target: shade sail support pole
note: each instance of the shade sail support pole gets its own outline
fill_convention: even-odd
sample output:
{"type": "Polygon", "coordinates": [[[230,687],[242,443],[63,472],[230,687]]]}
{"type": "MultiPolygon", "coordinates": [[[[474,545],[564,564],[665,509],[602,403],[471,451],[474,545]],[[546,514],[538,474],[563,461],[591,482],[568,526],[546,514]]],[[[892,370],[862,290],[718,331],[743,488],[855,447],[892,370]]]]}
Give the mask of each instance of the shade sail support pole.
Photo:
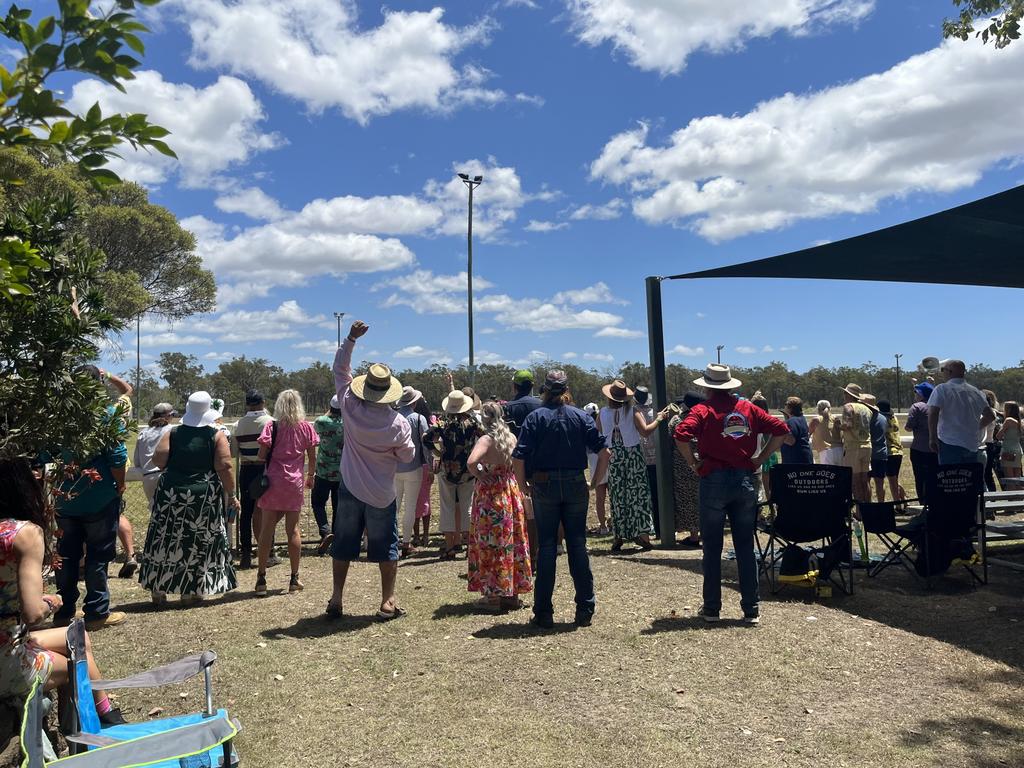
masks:
{"type": "MultiPolygon", "coordinates": [[[[651,388],[656,411],[663,409],[669,402],[667,389],[661,287],[662,277],[646,277],[646,287],[648,318],[648,334],[650,349],[651,388]]],[[[672,479],[672,452],[674,448],[667,428],[663,425],[654,433],[657,459],[657,492],[661,538],[659,543],[666,548],[675,548],[675,516],[672,479]]]]}

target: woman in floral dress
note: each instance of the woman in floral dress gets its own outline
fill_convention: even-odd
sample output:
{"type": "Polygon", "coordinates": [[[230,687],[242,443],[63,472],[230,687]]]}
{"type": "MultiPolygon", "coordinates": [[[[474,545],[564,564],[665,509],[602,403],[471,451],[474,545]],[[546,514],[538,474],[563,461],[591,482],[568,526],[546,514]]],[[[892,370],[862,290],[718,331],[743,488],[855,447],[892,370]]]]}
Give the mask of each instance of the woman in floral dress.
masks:
{"type": "Polygon", "coordinates": [[[235,480],[228,441],[215,425],[219,413],[211,407],[210,394],[200,391],[190,396],[181,424],[162,436],[153,456],[154,465],[164,470],[157,485],[140,568],[140,584],[151,591],[153,603],[159,607],[165,605],[168,594],[180,594],[184,602],[199,602],[203,596],[223,593],[236,588],[235,572],[231,562],[225,522],[225,493],[232,508],[237,512],[239,505],[235,490],[235,480]]]}
{"type": "Polygon", "coordinates": [[[631,540],[645,551],[651,550],[650,535],[653,531],[652,502],[641,438],[653,434],[666,416],[665,410],[658,414],[653,421],[647,422],[642,413],[633,404],[633,392],[622,380],[616,380],[601,389],[609,404],[599,414],[599,430],[608,440],[612,455],[608,471],[608,488],[611,508],[614,537],[611,552],[621,552],[625,540],[631,540]]]}
{"type": "MultiPolygon", "coordinates": [[[[699,478],[676,448],[673,452],[673,492],[675,507],[675,524],[677,532],[687,531],[689,535],[680,541],[680,547],[698,550],[701,546],[699,526],[699,511],[698,500],[699,478]]],[[[669,421],[668,428],[670,434],[674,434],[675,429],[695,404],[703,402],[704,398],[695,393],[688,393],[675,401],[682,410],[669,421]]],[[[696,440],[692,446],[696,451],[696,440]]]]}
{"type": "Polygon", "coordinates": [[[532,572],[523,499],[511,466],[511,457],[516,441],[505,423],[503,408],[497,403],[492,401],[483,404],[481,411],[484,433],[477,441],[468,459],[468,471],[477,479],[471,513],[468,570],[469,592],[480,592],[482,596],[476,605],[490,612],[520,607],[519,595],[532,590],[532,572]]]}

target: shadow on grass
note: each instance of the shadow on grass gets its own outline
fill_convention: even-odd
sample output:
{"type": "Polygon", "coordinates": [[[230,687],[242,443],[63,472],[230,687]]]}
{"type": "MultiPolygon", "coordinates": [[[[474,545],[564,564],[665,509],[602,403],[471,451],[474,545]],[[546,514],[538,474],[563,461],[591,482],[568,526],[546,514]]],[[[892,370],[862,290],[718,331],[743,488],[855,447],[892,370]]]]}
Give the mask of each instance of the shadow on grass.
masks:
{"type": "Polygon", "coordinates": [[[712,631],[729,628],[744,627],[755,630],[753,626],[744,624],[740,619],[732,620],[724,619],[718,622],[709,623],[699,616],[678,616],[653,619],[651,625],[640,631],[640,635],[651,635],[669,632],[704,631],[712,631]]]}
{"type": "MultiPolygon", "coordinates": [[[[139,614],[160,613],[183,610],[200,610],[252,599],[257,599],[249,587],[240,587],[221,596],[211,596],[197,604],[184,604],[173,595],[169,596],[168,603],[164,607],[156,608],[151,600],[139,601],[127,603],[119,603],[115,609],[130,614],[139,614]]],[[[288,593],[286,589],[270,590],[269,596],[279,595],[288,593]]]]}
{"type": "Polygon", "coordinates": [[[538,628],[527,620],[522,622],[496,624],[490,627],[484,628],[472,633],[473,637],[480,639],[505,640],[547,636],[571,633],[581,629],[571,622],[561,623],[555,623],[554,627],[550,629],[538,628]]]}
{"type": "Polygon", "coordinates": [[[701,559],[692,557],[652,557],[648,555],[642,555],[638,554],[634,556],[611,556],[623,562],[638,564],[648,566],[656,566],[687,570],[700,575],[702,571],[701,559]]]}
{"type": "Polygon", "coordinates": [[[337,619],[331,619],[324,615],[300,618],[293,626],[265,629],[260,632],[261,636],[271,639],[281,636],[291,637],[299,639],[312,639],[321,638],[337,634],[361,630],[382,623],[372,616],[350,616],[346,615],[337,619]]]}

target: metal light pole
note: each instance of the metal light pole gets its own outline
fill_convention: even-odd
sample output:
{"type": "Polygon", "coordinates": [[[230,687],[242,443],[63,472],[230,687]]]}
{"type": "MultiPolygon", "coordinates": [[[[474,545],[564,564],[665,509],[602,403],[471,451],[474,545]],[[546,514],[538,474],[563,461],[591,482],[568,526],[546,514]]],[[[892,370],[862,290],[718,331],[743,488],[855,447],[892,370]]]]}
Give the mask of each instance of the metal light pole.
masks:
{"type": "Polygon", "coordinates": [[[334,312],[333,314],[337,321],[337,345],[340,349],[341,343],[341,328],[342,320],[346,313],[342,312],[334,312]]]}
{"type": "Polygon", "coordinates": [[[716,349],[717,355],[717,363],[721,365],[721,352],[724,348],[724,345],[717,345],[716,349]]]}
{"type": "Polygon", "coordinates": [[[476,371],[474,351],[473,302],[473,288],[472,284],[473,276],[472,236],[473,214],[473,199],[474,189],[482,183],[483,177],[478,175],[471,177],[463,172],[457,175],[469,189],[468,207],[467,252],[467,298],[468,320],[469,366],[471,386],[475,386],[475,375],[476,371]]]}
{"type": "Polygon", "coordinates": [[[896,368],[895,372],[896,380],[896,411],[901,410],[901,387],[900,364],[900,360],[903,355],[902,353],[895,354],[896,368]]]}
{"type": "Polygon", "coordinates": [[[135,394],[135,415],[137,419],[140,413],[141,401],[141,312],[137,317],[136,359],[135,394]]]}

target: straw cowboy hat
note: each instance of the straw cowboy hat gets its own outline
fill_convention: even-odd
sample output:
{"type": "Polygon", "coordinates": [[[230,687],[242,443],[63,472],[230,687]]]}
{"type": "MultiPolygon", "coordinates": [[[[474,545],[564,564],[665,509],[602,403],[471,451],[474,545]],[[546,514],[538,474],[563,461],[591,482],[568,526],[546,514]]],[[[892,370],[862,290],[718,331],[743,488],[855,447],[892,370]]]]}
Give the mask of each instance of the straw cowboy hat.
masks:
{"type": "Polygon", "coordinates": [[[624,381],[618,379],[602,387],[602,392],[606,398],[613,402],[622,403],[634,395],[634,391],[628,388],[624,381]]]}
{"type": "Polygon", "coordinates": [[[844,387],[841,388],[847,395],[859,401],[863,398],[863,391],[859,384],[851,383],[844,387]]]}
{"type": "Polygon", "coordinates": [[[873,410],[878,411],[877,404],[877,399],[875,395],[867,393],[863,393],[859,399],[862,404],[873,410]]]}
{"type": "Polygon", "coordinates": [[[695,385],[709,389],[726,390],[731,390],[736,389],[742,386],[742,382],[736,378],[732,377],[730,368],[725,365],[714,363],[709,363],[706,367],[705,372],[703,376],[693,381],[695,385]]]}
{"type": "Polygon", "coordinates": [[[358,398],[367,402],[382,404],[390,404],[396,402],[400,397],[403,389],[399,380],[393,376],[390,370],[386,365],[380,363],[371,365],[367,374],[355,377],[351,383],[351,391],[358,398]]]}
{"type": "Polygon", "coordinates": [[[221,413],[211,407],[212,399],[209,393],[201,390],[191,394],[187,402],[185,412],[181,419],[181,424],[190,427],[203,427],[213,425],[217,418],[221,417],[221,413]]]}
{"type": "Polygon", "coordinates": [[[413,404],[423,397],[422,393],[411,386],[404,386],[402,392],[402,394],[397,404],[401,407],[405,407],[413,404]]]}
{"type": "Polygon", "coordinates": [[[460,390],[453,390],[442,402],[442,408],[446,414],[464,414],[474,409],[474,399],[470,397],[460,390]]]}

